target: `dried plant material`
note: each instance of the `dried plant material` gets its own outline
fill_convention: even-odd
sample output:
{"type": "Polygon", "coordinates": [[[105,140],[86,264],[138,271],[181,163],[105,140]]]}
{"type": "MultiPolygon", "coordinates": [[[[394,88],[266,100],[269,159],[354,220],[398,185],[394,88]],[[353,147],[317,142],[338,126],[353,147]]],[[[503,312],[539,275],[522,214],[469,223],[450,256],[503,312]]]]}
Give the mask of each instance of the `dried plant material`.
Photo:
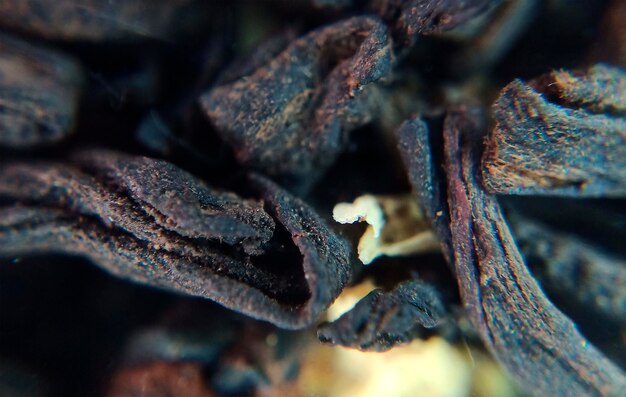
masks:
{"type": "Polygon", "coordinates": [[[350,131],[372,120],[377,111],[377,95],[368,88],[390,71],[392,62],[391,45],[384,26],[377,18],[357,17],[315,30],[290,44],[286,49],[262,66],[233,82],[215,87],[201,98],[202,107],[225,141],[233,147],[237,158],[241,163],[270,175],[291,186],[306,186],[311,184],[336,157],[342,150],[350,131]]]}
{"type": "Polygon", "coordinates": [[[345,288],[329,308],[326,313],[326,317],[327,321],[331,322],[337,319],[350,310],[364,297],[377,288],[371,279],[369,278],[355,285],[345,288]]]}
{"type": "MultiPolygon", "coordinates": [[[[348,243],[333,232],[318,215],[303,201],[282,190],[274,183],[260,176],[253,176],[250,181],[265,204],[266,211],[286,230],[301,256],[303,276],[307,285],[306,289],[310,296],[308,302],[302,306],[298,306],[294,313],[288,312],[284,315],[289,321],[295,323],[291,327],[304,327],[312,324],[340,293],[350,278],[350,247],[348,243]]],[[[273,265],[277,267],[281,264],[281,258],[277,258],[273,265]]],[[[289,270],[294,271],[288,264],[284,264],[289,270]]],[[[291,287],[298,287],[295,283],[291,287]]],[[[298,293],[302,293],[302,287],[298,293]]]]}
{"type": "Polygon", "coordinates": [[[432,141],[434,138],[425,122],[416,117],[403,122],[398,131],[399,150],[408,173],[410,183],[416,196],[419,207],[423,209],[425,217],[430,223],[440,243],[441,249],[448,262],[452,263],[453,254],[451,247],[451,238],[449,226],[449,213],[445,196],[445,177],[441,176],[442,172],[438,166],[438,159],[434,157],[437,153],[436,146],[432,141]]]}
{"type": "Polygon", "coordinates": [[[208,389],[203,378],[201,365],[194,363],[180,363],[154,362],[142,366],[126,368],[116,375],[112,381],[110,389],[105,395],[109,397],[212,397],[216,395],[208,389]]]}
{"type": "Polygon", "coordinates": [[[492,193],[515,194],[536,194],[582,196],[626,196],[626,103],[624,95],[626,84],[626,73],[621,69],[598,65],[582,72],[555,72],[539,79],[529,85],[517,80],[505,87],[494,106],[495,126],[491,131],[483,158],[483,176],[486,188],[492,193]]]}
{"type": "Polygon", "coordinates": [[[366,221],[369,225],[359,241],[358,248],[359,259],[366,265],[370,263],[380,256],[409,256],[414,254],[432,251],[438,249],[439,244],[435,236],[424,222],[423,215],[415,200],[408,196],[380,196],[364,195],[355,199],[353,203],[338,203],[333,210],[333,218],[340,223],[353,223],[359,221],[366,221]]]}
{"type": "Polygon", "coordinates": [[[622,69],[602,64],[597,64],[585,70],[567,71],[563,70],[553,71],[531,82],[531,85],[548,97],[564,107],[573,108],[581,108],[595,114],[605,114],[620,116],[626,116],[626,74],[622,69]]]}
{"type": "Polygon", "coordinates": [[[557,231],[537,222],[517,216],[510,218],[519,245],[540,278],[555,290],[582,306],[613,319],[622,324],[626,324],[626,258],[614,255],[573,235],[557,231]]]}
{"type": "Polygon", "coordinates": [[[618,396],[626,387],[626,378],[621,370],[591,345],[578,331],[574,323],[553,306],[529,272],[494,197],[486,193],[480,182],[479,153],[481,115],[474,110],[461,109],[448,114],[444,128],[445,152],[448,183],[448,203],[451,215],[451,229],[456,271],[462,300],[472,323],[488,349],[527,392],[537,396],[556,395],[579,396],[618,396]]]}
{"type": "Polygon", "coordinates": [[[201,1],[192,0],[60,0],[53,2],[42,0],[3,0],[0,6],[0,26],[4,28],[41,36],[50,39],[93,41],[150,38],[170,40],[177,34],[197,28],[203,12],[208,11],[201,1]]]}
{"type": "Polygon", "coordinates": [[[0,32],[0,49],[0,395],[106,396],[110,391],[124,395],[299,396],[518,397],[513,381],[526,389],[526,395],[581,397],[623,394],[626,351],[624,277],[626,201],[614,198],[624,194],[626,95],[624,64],[624,0],[570,2],[563,0],[317,0],[223,1],[189,0],[0,0],[0,32]],[[312,207],[329,216],[335,203],[367,193],[377,194],[337,208],[336,218],[359,225],[327,225],[312,207]],[[492,103],[507,83],[522,77],[504,90],[488,120],[463,105],[492,103]],[[355,241],[367,229],[357,249],[363,262],[378,261],[382,266],[362,266],[340,233],[355,241]],[[485,184],[503,185],[520,182],[498,196],[503,212],[485,184]],[[510,217],[515,242],[501,213],[510,217]],[[11,371],[12,362],[25,366],[22,373],[11,371]],[[484,170],[488,153],[496,162],[484,170]]]}
{"type": "Polygon", "coordinates": [[[408,1],[398,0],[373,0],[370,7],[383,18],[391,27],[394,39],[401,48],[411,48],[415,43],[419,35],[436,33],[450,30],[489,9],[491,5],[499,2],[499,0],[412,0],[408,1]]]}
{"type": "Polygon", "coordinates": [[[387,352],[377,353],[362,352],[352,349],[318,346],[311,349],[306,355],[298,382],[302,395],[312,396],[341,397],[345,396],[362,397],[377,397],[383,395],[397,397],[452,397],[469,396],[472,380],[472,373],[470,365],[465,359],[464,354],[440,337],[432,337],[425,341],[415,340],[406,346],[399,346],[387,352]]]}
{"type": "Polygon", "coordinates": [[[322,342],[330,344],[356,348],[363,351],[386,351],[397,345],[409,342],[422,334],[424,328],[433,328],[439,323],[444,314],[444,306],[438,293],[433,287],[418,280],[412,280],[400,284],[391,291],[387,292],[378,289],[371,292],[357,303],[355,307],[331,323],[323,324],[318,330],[318,337],[322,342]]]}
{"type": "Polygon", "coordinates": [[[349,277],[348,246],[326,227],[320,218],[302,202],[261,177],[252,178],[251,183],[262,201],[242,199],[234,194],[214,190],[167,162],[109,152],[92,151],[75,155],[71,164],[51,163],[9,163],[0,167],[0,254],[8,256],[40,252],[63,252],[85,256],[114,274],[135,281],[213,300],[227,307],[287,328],[304,327],[314,322],[340,292],[349,277]]]}
{"type": "Polygon", "coordinates": [[[66,137],[74,128],[82,79],[81,67],[70,58],[49,49],[34,46],[25,42],[0,34],[0,146],[23,148],[35,145],[56,142],[66,137]]]}

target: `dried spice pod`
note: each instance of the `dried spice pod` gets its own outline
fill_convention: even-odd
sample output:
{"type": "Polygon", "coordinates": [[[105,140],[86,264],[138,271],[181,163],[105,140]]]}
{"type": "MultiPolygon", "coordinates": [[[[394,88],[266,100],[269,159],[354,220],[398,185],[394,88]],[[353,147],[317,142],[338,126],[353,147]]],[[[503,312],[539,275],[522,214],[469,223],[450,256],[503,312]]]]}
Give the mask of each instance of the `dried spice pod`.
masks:
{"type": "Polygon", "coordinates": [[[55,40],[90,41],[119,40],[135,40],[149,38],[154,38],[168,41],[183,33],[197,30],[207,15],[207,5],[197,0],[66,0],[51,2],[44,0],[3,0],[0,6],[0,27],[7,29],[55,40]]]}
{"type": "Polygon", "coordinates": [[[69,57],[44,47],[38,47],[0,33],[0,146],[15,148],[23,148],[35,145],[56,142],[66,137],[74,127],[82,81],[82,71],[79,65],[69,57]]]}
{"type": "Polygon", "coordinates": [[[0,254],[6,257],[40,252],[61,252],[85,256],[112,273],[130,280],[213,300],[227,307],[287,328],[299,328],[311,324],[339,293],[349,277],[348,248],[307,205],[259,176],[252,180],[263,203],[211,189],[195,178],[167,162],[103,151],[89,151],[74,155],[71,163],[10,163],[0,166],[0,254]]]}
{"type": "Polygon", "coordinates": [[[393,61],[390,42],[383,22],[371,17],[356,17],[315,30],[291,43],[286,49],[261,67],[231,83],[217,86],[200,98],[202,107],[225,141],[232,146],[239,162],[276,178],[285,185],[306,188],[332,163],[343,148],[349,132],[373,119],[379,106],[374,83],[389,73],[393,61]]]}
{"type": "Polygon", "coordinates": [[[626,324],[626,258],[607,252],[603,248],[579,238],[574,235],[555,230],[543,224],[517,215],[509,218],[516,237],[518,244],[540,278],[553,287],[551,290],[566,296],[581,306],[615,320],[622,324],[626,324]]]}
{"type": "Polygon", "coordinates": [[[415,43],[419,35],[436,33],[450,30],[487,10],[492,6],[500,2],[500,0],[418,0],[372,0],[370,6],[373,11],[380,15],[391,27],[392,33],[397,46],[402,49],[411,48],[415,43]]]}
{"type": "Polygon", "coordinates": [[[574,323],[557,309],[547,298],[527,268],[494,196],[489,195],[481,185],[479,163],[481,116],[476,110],[460,109],[448,114],[444,129],[445,155],[448,184],[448,201],[451,217],[451,230],[456,271],[462,300],[473,325],[490,351],[528,393],[538,396],[619,396],[626,387],[626,378],[621,370],[594,347],[579,333],[574,323]]]}
{"type": "Polygon", "coordinates": [[[529,84],[516,80],[505,87],[494,105],[495,126],[490,132],[483,157],[483,176],[485,185],[490,192],[504,194],[538,194],[575,196],[579,197],[626,196],[626,99],[624,95],[626,84],[626,73],[621,69],[598,65],[581,72],[556,72],[540,78],[529,84]]]}
{"type": "Polygon", "coordinates": [[[444,306],[438,293],[435,288],[419,280],[412,280],[400,284],[391,291],[387,292],[377,289],[371,292],[357,303],[353,308],[331,323],[323,324],[318,330],[318,337],[322,342],[334,345],[340,345],[366,351],[386,351],[397,345],[409,342],[413,339],[423,334],[425,328],[432,328],[438,325],[445,313],[444,306]]]}

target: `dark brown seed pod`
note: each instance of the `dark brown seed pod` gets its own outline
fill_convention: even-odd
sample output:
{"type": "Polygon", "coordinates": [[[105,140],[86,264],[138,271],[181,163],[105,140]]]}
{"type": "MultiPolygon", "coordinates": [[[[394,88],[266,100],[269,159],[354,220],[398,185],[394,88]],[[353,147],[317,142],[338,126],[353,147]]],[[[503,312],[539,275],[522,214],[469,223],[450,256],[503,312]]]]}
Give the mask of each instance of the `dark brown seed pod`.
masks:
{"type": "Polygon", "coordinates": [[[25,148],[30,146],[53,143],[65,138],[73,129],[77,114],[78,102],[83,79],[81,67],[69,57],[44,47],[38,47],[6,35],[0,34],[0,146],[15,148],[25,148]]]}
{"type": "Polygon", "coordinates": [[[293,42],[279,54],[262,66],[230,83],[217,86],[201,97],[202,107],[224,140],[232,146],[239,162],[276,178],[287,186],[308,187],[333,162],[344,146],[349,132],[373,119],[378,109],[378,96],[369,87],[389,73],[393,61],[390,42],[385,27],[380,20],[370,17],[356,17],[315,30],[293,42]]]}
{"type": "Polygon", "coordinates": [[[485,185],[490,192],[504,194],[530,194],[563,195],[581,197],[626,196],[626,82],[626,73],[618,68],[597,65],[582,72],[554,72],[527,84],[517,80],[505,87],[494,105],[495,126],[489,134],[482,162],[485,185]]]}
{"type": "Polygon", "coordinates": [[[304,203],[261,177],[252,177],[252,183],[263,202],[243,199],[231,193],[219,192],[167,162],[103,151],[76,153],[70,163],[8,163],[0,167],[0,254],[7,256],[49,252],[61,252],[85,256],[114,274],[127,279],[216,301],[227,307],[287,328],[300,328],[311,324],[339,293],[349,278],[349,246],[324,225],[323,221],[304,203]]]}

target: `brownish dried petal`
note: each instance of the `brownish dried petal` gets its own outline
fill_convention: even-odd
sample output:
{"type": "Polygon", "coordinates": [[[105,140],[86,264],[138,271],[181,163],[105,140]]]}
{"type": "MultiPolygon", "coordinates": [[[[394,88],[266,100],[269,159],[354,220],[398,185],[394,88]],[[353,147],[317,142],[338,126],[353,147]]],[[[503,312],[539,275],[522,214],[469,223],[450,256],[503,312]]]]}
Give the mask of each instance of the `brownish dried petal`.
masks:
{"type": "Polygon", "coordinates": [[[480,115],[472,110],[460,110],[447,115],[444,131],[446,165],[448,180],[448,202],[451,214],[451,228],[457,276],[462,299],[471,321],[487,347],[526,391],[537,396],[618,396],[626,388],[626,378],[621,370],[605,357],[580,334],[573,322],[552,305],[528,271],[495,198],[484,191],[480,181],[480,171],[478,166],[480,137],[480,115]]]}
{"type": "Polygon", "coordinates": [[[231,83],[217,86],[201,98],[202,107],[225,141],[233,147],[236,157],[241,163],[275,177],[289,185],[310,185],[325,168],[332,163],[343,147],[351,130],[372,120],[378,107],[376,93],[367,88],[390,71],[392,60],[390,42],[383,24],[377,19],[369,17],[356,17],[314,31],[293,42],[281,53],[261,67],[231,83]]]}
{"type": "Polygon", "coordinates": [[[203,12],[206,12],[206,7],[196,0],[60,0],[52,2],[44,0],[3,0],[0,4],[0,26],[5,28],[37,35],[50,39],[95,41],[128,39],[155,38],[170,40],[181,28],[188,30],[197,25],[203,12]]]}
{"type": "Polygon", "coordinates": [[[222,193],[209,188],[196,179],[166,162],[108,152],[91,151],[75,154],[73,164],[47,163],[10,163],[0,167],[0,253],[4,256],[31,254],[39,252],[62,252],[86,256],[109,271],[123,278],[214,300],[229,308],[289,328],[303,327],[312,323],[340,292],[349,277],[348,246],[326,227],[318,216],[301,201],[289,195],[272,183],[256,176],[254,183],[263,202],[242,199],[231,193],[222,193]],[[282,226],[273,228],[276,221],[282,226]]]}
{"type": "Polygon", "coordinates": [[[75,122],[82,78],[82,72],[78,64],[69,57],[43,47],[38,47],[5,35],[0,34],[0,146],[19,148],[54,142],[62,139],[70,133],[75,122]]]}
{"type": "Polygon", "coordinates": [[[624,89],[626,82],[626,73],[622,70],[599,65],[584,72],[556,72],[532,83],[546,93],[547,97],[531,86],[518,80],[514,81],[504,88],[494,106],[495,126],[490,133],[483,159],[483,176],[486,188],[493,193],[516,194],[538,194],[584,196],[622,196],[626,194],[626,125],[624,89]],[[556,97],[554,103],[549,101],[551,95],[556,97]]]}
{"type": "Polygon", "coordinates": [[[386,351],[397,345],[409,342],[422,334],[424,328],[431,328],[437,325],[444,314],[444,306],[438,293],[433,287],[418,280],[412,280],[400,284],[391,291],[387,292],[378,289],[371,292],[357,303],[353,308],[332,323],[324,324],[318,329],[318,336],[322,342],[350,347],[365,351],[386,351]]]}

